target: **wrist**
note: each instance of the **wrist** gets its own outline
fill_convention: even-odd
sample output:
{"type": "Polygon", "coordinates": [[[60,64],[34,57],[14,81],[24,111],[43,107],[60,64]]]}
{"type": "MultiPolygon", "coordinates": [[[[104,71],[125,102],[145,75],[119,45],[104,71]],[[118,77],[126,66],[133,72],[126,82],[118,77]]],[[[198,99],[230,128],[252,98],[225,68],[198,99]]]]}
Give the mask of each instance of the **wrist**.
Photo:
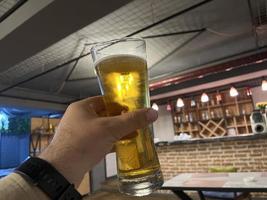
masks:
{"type": "Polygon", "coordinates": [[[86,170],[82,168],[80,163],[79,162],[79,155],[73,155],[72,151],[62,150],[55,148],[51,143],[51,145],[47,147],[47,148],[39,157],[44,160],[51,164],[54,168],[55,167],[72,185],[73,183],[76,189],[79,185],[83,177],[86,172],[86,170]]]}
{"type": "Polygon", "coordinates": [[[46,160],[35,157],[30,157],[22,163],[19,167],[15,169],[15,172],[19,174],[27,180],[34,184],[34,185],[38,187],[52,199],[66,199],[80,200],[81,196],[78,191],[74,189],[74,185],[69,182],[56,168],[46,161],[46,160]]]}

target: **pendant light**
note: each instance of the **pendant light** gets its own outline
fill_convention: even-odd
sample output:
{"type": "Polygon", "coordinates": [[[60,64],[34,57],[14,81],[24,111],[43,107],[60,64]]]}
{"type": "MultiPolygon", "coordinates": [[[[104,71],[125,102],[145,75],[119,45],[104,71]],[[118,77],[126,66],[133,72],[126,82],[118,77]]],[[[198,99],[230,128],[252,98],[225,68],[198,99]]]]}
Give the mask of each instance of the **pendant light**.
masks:
{"type": "Polygon", "coordinates": [[[153,109],[157,111],[159,110],[159,108],[157,104],[155,103],[153,103],[152,106],[153,109]]]}
{"type": "Polygon", "coordinates": [[[235,87],[231,87],[230,90],[230,95],[231,97],[235,97],[238,96],[239,93],[238,92],[236,88],[235,87]]]}
{"type": "Polygon", "coordinates": [[[184,107],[184,103],[182,99],[183,98],[178,98],[176,104],[177,107],[180,108],[184,107]]]}
{"type": "Polygon", "coordinates": [[[204,103],[209,101],[209,96],[204,92],[203,94],[202,92],[201,98],[201,102],[203,102],[204,103]]]}
{"type": "Polygon", "coordinates": [[[262,82],[261,87],[263,91],[267,91],[267,80],[262,80],[262,82]]]}

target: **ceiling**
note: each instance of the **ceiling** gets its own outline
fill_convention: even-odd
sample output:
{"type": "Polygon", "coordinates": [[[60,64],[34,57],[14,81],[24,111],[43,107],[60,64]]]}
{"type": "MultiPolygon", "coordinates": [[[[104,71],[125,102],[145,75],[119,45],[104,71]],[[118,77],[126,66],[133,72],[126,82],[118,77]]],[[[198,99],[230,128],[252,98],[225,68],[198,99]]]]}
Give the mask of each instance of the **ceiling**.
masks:
{"type": "MultiPolygon", "coordinates": [[[[0,0],[0,96],[5,97],[65,104],[81,98],[100,94],[90,54],[90,49],[93,43],[120,38],[127,36],[145,38],[147,45],[147,58],[151,83],[164,79],[182,74],[231,59],[235,59],[243,56],[266,51],[267,35],[266,0],[236,0],[232,1],[216,0],[120,0],[113,1],[95,0],[88,1],[84,0],[71,1],[67,0],[44,0],[38,3],[33,0],[0,0]]],[[[239,73],[248,73],[245,69],[239,73]]],[[[195,80],[191,83],[198,84],[195,80]]]]}

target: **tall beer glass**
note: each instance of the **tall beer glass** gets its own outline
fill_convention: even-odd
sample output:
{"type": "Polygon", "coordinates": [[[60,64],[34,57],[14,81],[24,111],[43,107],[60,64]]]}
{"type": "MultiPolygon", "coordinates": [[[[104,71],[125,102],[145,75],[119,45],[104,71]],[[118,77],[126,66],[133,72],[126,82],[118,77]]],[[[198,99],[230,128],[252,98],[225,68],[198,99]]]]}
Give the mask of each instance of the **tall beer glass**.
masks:
{"type": "MultiPolygon", "coordinates": [[[[98,44],[91,49],[91,53],[93,58],[95,68],[107,110],[108,115],[112,116],[136,110],[141,108],[150,107],[148,83],[148,75],[146,57],[145,40],[134,38],[124,38],[119,40],[115,40],[98,44]]],[[[158,188],[163,184],[163,180],[159,162],[153,141],[151,129],[148,127],[146,128],[137,130],[128,136],[123,138],[115,144],[117,159],[117,167],[119,183],[119,188],[120,192],[136,196],[143,196],[149,194],[158,188]]]]}

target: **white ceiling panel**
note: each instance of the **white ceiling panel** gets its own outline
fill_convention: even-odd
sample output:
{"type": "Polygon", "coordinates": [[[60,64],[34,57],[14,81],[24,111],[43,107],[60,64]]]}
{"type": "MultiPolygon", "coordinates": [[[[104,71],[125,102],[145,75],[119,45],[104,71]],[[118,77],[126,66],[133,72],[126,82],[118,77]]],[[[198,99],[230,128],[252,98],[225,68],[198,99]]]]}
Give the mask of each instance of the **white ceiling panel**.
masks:
{"type": "Polygon", "coordinates": [[[17,3],[21,0],[4,0],[0,1],[0,17],[2,16],[9,11],[12,7],[16,5],[16,3],[17,3]]]}

